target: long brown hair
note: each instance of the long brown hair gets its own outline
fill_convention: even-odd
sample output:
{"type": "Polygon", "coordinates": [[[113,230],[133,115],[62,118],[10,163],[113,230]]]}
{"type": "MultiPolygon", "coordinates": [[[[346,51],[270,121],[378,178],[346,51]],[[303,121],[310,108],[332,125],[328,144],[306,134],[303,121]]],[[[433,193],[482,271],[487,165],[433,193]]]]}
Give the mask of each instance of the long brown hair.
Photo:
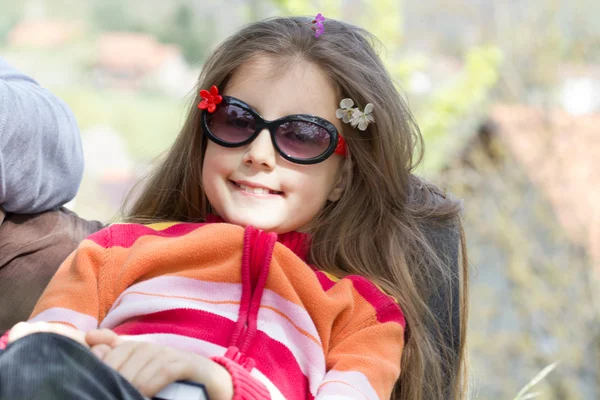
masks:
{"type": "MultiPolygon", "coordinates": [[[[465,344],[468,271],[464,236],[460,219],[461,203],[448,198],[438,189],[412,173],[423,157],[422,135],[374,49],[375,39],[363,29],[335,20],[325,21],[325,33],[316,40],[307,17],[269,19],[248,25],[222,43],[207,60],[198,82],[198,89],[217,85],[222,91],[239,66],[259,55],[273,57],[282,68],[300,59],[316,64],[328,75],[339,91],[340,98],[349,97],[361,107],[372,102],[376,121],[365,132],[345,127],[344,133],[350,155],[345,162],[351,173],[343,195],[338,202],[327,204],[308,229],[312,238],[310,262],[335,275],[359,274],[370,278],[398,300],[408,323],[407,337],[401,363],[401,374],[391,398],[405,400],[464,399],[466,390],[466,369],[465,344]],[[439,253],[425,230],[447,229],[449,225],[461,240],[448,245],[462,254],[460,268],[439,253]],[[458,296],[448,296],[445,306],[449,319],[453,310],[460,309],[460,332],[452,332],[453,323],[441,321],[433,313],[428,300],[438,291],[453,293],[458,285],[458,296]],[[445,341],[442,326],[449,326],[458,350],[445,341]],[[459,298],[459,305],[451,304],[453,297],[459,298]]],[[[200,113],[196,106],[200,100],[197,95],[190,104],[189,115],[175,143],[143,188],[126,217],[127,221],[144,223],[165,220],[202,221],[211,209],[201,187],[201,169],[206,140],[201,130],[200,113]]]]}

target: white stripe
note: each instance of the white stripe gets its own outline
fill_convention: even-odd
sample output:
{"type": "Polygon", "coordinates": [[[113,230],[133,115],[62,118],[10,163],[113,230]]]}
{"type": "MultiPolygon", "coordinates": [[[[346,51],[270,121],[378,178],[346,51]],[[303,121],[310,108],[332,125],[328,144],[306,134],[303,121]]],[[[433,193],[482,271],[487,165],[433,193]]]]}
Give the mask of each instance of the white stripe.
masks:
{"type": "Polygon", "coordinates": [[[59,307],[55,307],[44,310],[33,318],[28,321],[31,322],[35,322],[42,321],[46,322],[51,321],[55,321],[66,322],[73,325],[78,329],[85,332],[98,328],[98,323],[97,319],[89,315],[78,312],[70,309],[59,307]]]}
{"type": "Polygon", "coordinates": [[[293,321],[295,325],[309,333],[312,336],[321,344],[320,337],[313,320],[306,310],[302,307],[280,296],[276,293],[269,289],[265,290],[261,299],[261,306],[263,305],[272,307],[283,313],[293,321]]]}
{"type": "Polygon", "coordinates": [[[322,387],[319,392],[319,397],[321,394],[330,396],[336,394],[345,389],[350,387],[348,385],[356,389],[351,391],[357,395],[363,395],[359,398],[379,400],[379,397],[374,388],[373,388],[366,375],[358,371],[346,371],[330,370],[322,383],[322,387]],[[343,384],[335,381],[347,382],[348,386],[343,384]]]}
{"type": "Polygon", "coordinates": [[[273,307],[288,317],[293,324],[277,313],[267,308],[261,308],[258,317],[258,328],[272,338],[282,343],[291,351],[298,363],[302,372],[308,379],[310,392],[313,396],[317,393],[318,387],[325,375],[326,365],[321,338],[309,313],[302,307],[284,298],[270,290],[265,290],[261,301],[261,305],[273,307]],[[298,328],[305,331],[317,340],[318,344],[313,341],[300,332],[298,328]]]}
{"type": "Polygon", "coordinates": [[[337,382],[333,383],[333,382],[322,387],[317,394],[316,399],[320,400],[325,399],[337,399],[368,400],[368,398],[360,394],[353,388],[349,386],[342,383],[337,382]]]}
{"type": "Polygon", "coordinates": [[[241,299],[242,287],[240,283],[225,283],[201,281],[201,280],[175,276],[160,276],[136,284],[128,287],[126,291],[121,294],[110,309],[109,313],[118,306],[121,301],[130,292],[142,292],[168,296],[209,299],[212,301],[226,301],[231,300],[238,301],[241,299]]]}
{"type": "Polygon", "coordinates": [[[310,392],[314,396],[317,392],[319,386],[325,375],[326,367],[326,363],[322,347],[314,342],[304,335],[299,332],[290,322],[276,313],[269,309],[261,308],[258,315],[258,329],[263,332],[271,338],[281,343],[289,349],[297,362],[302,372],[308,379],[310,392]]]}
{"type": "Polygon", "coordinates": [[[191,352],[207,357],[222,356],[226,353],[226,348],[204,340],[173,334],[143,334],[141,335],[127,335],[121,336],[127,340],[148,342],[172,347],[191,352]]]}
{"type": "Polygon", "coordinates": [[[285,398],[277,387],[263,374],[256,368],[253,368],[250,373],[250,375],[260,381],[265,385],[268,390],[270,394],[271,400],[286,400],[285,398]]]}
{"type": "Polygon", "coordinates": [[[116,308],[107,315],[105,319],[101,322],[100,327],[112,329],[132,318],[158,312],[184,308],[204,311],[212,313],[236,322],[239,312],[239,304],[212,304],[194,300],[182,299],[174,299],[162,297],[157,297],[133,293],[129,293],[116,308]]]}

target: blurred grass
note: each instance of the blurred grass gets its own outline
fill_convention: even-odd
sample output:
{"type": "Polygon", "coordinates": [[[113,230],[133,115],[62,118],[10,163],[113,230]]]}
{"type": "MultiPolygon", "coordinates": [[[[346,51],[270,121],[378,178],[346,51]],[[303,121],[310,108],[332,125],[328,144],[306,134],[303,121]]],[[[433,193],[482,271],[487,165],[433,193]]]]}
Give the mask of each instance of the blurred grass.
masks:
{"type": "Polygon", "coordinates": [[[120,91],[98,90],[92,87],[73,87],[50,89],[68,104],[77,119],[81,131],[84,138],[86,130],[98,126],[105,126],[114,129],[124,140],[128,150],[134,162],[149,161],[155,159],[158,155],[169,147],[177,135],[184,121],[184,116],[187,108],[184,99],[175,99],[151,93],[138,93],[120,91]]]}

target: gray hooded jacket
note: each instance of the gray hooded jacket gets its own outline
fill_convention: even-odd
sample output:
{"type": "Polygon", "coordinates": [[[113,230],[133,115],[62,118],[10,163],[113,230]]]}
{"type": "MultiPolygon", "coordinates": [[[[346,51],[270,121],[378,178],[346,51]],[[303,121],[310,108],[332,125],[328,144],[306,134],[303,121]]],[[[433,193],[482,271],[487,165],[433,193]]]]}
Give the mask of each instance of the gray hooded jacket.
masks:
{"type": "Polygon", "coordinates": [[[79,130],[73,115],[65,103],[40,86],[37,82],[17,70],[0,57],[0,205],[6,212],[22,214],[34,213],[57,208],[73,199],[79,187],[83,172],[83,154],[79,130]]]}

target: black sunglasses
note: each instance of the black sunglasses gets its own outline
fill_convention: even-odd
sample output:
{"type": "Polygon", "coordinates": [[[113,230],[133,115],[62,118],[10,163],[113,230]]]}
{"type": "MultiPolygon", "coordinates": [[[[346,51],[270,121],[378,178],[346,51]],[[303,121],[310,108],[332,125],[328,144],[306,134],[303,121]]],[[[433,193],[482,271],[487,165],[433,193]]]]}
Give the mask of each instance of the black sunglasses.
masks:
{"type": "Polygon", "coordinates": [[[300,164],[315,164],[323,161],[333,154],[338,143],[339,135],[335,126],[325,119],[311,115],[300,114],[283,117],[273,121],[264,120],[251,106],[236,98],[228,96],[222,96],[222,102],[218,104],[213,114],[203,110],[201,117],[203,130],[212,141],[222,146],[231,148],[244,146],[250,143],[265,129],[269,130],[274,147],[283,158],[289,161],[300,164]]]}

